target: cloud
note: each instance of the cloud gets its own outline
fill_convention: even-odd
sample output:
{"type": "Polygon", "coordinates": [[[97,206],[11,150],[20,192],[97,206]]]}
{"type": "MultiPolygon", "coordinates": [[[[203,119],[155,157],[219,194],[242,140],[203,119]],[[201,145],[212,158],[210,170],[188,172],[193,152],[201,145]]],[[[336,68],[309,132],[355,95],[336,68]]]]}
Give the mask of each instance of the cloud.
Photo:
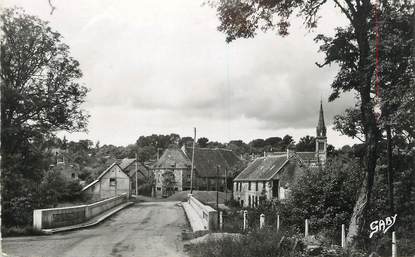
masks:
{"type": "Polygon", "coordinates": [[[225,36],[217,31],[218,21],[214,10],[206,6],[202,6],[203,0],[174,0],[161,2],[148,0],[113,1],[109,0],[73,1],[59,1],[55,3],[57,9],[51,17],[47,0],[6,0],[5,6],[18,5],[50,22],[51,26],[62,34],[66,43],[70,45],[72,55],[80,61],[84,75],[83,82],[91,89],[84,107],[91,111],[90,136],[105,141],[115,140],[112,130],[125,131],[117,135],[117,142],[125,144],[138,137],[139,133],[174,132],[187,131],[184,127],[201,126],[207,135],[222,140],[234,136],[245,138],[259,137],[274,133],[286,133],[288,128],[291,134],[313,132],[316,124],[320,98],[324,102],[327,125],[335,114],[342,112],[348,106],[353,105],[353,97],[348,95],[333,103],[327,103],[331,83],[337,71],[337,67],[318,68],[314,63],[324,58],[318,51],[318,47],[313,40],[316,33],[332,33],[334,24],[343,24],[338,14],[325,11],[320,27],[312,33],[305,30],[300,20],[293,20],[290,35],[284,38],[278,37],[272,32],[266,34],[260,33],[253,39],[239,39],[229,44],[224,43],[225,36]]]}

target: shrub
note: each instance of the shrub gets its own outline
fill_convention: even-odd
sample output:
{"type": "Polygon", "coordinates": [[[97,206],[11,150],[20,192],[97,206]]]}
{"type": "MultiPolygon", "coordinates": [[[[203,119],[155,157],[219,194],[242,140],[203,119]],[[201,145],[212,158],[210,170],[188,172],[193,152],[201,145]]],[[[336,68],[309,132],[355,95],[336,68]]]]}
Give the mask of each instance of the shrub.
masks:
{"type": "Polygon", "coordinates": [[[17,226],[9,227],[2,226],[1,229],[2,236],[6,237],[19,236],[39,235],[45,235],[45,233],[43,231],[36,229],[31,226],[25,226],[21,227],[17,226]]]}
{"type": "Polygon", "coordinates": [[[150,183],[147,183],[143,184],[139,186],[138,187],[138,194],[140,195],[151,196],[152,190],[152,184],[150,183]]]}
{"type": "Polygon", "coordinates": [[[188,248],[191,256],[200,257],[263,257],[296,256],[300,256],[303,254],[304,248],[300,240],[294,237],[284,237],[279,233],[272,229],[268,228],[265,228],[261,230],[254,230],[240,238],[223,237],[215,240],[211,240],[193,245],[188,248]]]}
{"type": "Polygon", "coordinates": [[[240,207],[240,203],[236,200],[231,198],[230,200],[225,200],[225,205],[229,207],[240,207]]]}
{"type": "Polygon", "coordinates": [[[26,196],[16,197],[13,198],[8,201],[3,201],[2,216],[2,227],[8,225],[23,226],[28,225],[32,223],[33,216],[34,202],[32,194],[28,193],[26,196]]]}

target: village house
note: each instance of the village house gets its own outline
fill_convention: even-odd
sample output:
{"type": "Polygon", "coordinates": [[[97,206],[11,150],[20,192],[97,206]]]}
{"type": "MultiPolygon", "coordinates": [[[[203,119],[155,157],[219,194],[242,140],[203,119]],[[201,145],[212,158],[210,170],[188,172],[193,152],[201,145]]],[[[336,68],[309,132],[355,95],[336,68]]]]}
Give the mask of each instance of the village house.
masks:
{"type": "MultiPolygon", "coordinates": [[[[231,150],[217,148],[213,149],[207,148],[194,148],[194,162],[193,185],[193,190],[216,190],[216,184],[218,181],[218,188],[221,192],[225,190],[225,183],[228,189],[231,185],[231,169],[241,161],[231,150]]],[[[152,170],[154,172],[156,192],[156,196],[167,196],[177,191],[181,191],[190,190],[191,184],[191,169],[193,148],[183,146],[182,148],[174,147],[167,148],[157,162],[153,165],[152,170]]]]}
{"type": "Polygon", "coordinates": [[[327,158],[327,141],[322,104],[321,103],[318,124],[316,130],[316,148],[315,152],[296,152],[288,146],[287,152],[275,153],[258,158],[253,161],[234,179],[233,192],[234,200],[237,200],[241,206],[248,207],[256,207],[262,199],[272,200],[276,199],[280,200],[288,198],[290,187],[306,169],[313,169],[324,165],[327,158]]]}
{"type": "Polygon", "coordinates": [[[117,164],[119,165],[123,172],[127,174],[130,179],[131,187],[131,191],[135,193],[136,181],[138,186],[138,187],[143,184],[146,183],[150,182],[152,178],[152,173],[148,166],[138,161],[134,158],[125,158],[123,159],[118,161],[117,164]],[[137,182],[136,179],[136,175],[137,177],[137,182]]]}
{"type": "Polygon", "coordinates": [[[75,181],[79,180],[79,177],[80,169],[79,165],[75,163],[67,152],[67,150],[65,150],[58,148],[53,148],[49,150],[50,153],[53,157],[54,163],[50,165],[50,169],[59,172],[66,181],[75,181]]]}
{"type": "Polygon", "coordinates": [[[119,164],[115,162],[99,175],[97,179],[92,182],[82,189],[82,192],[94,200],[98,200],[112,197],[124,194],[124,193],[131,194],[131,184],[129,176],[123,171],[119,164]]]}

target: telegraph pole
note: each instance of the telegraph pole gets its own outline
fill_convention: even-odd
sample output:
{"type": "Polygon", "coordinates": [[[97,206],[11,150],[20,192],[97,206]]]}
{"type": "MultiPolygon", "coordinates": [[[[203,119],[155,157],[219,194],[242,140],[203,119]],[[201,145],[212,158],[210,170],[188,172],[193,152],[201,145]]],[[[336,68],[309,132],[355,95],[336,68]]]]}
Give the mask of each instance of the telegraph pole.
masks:
{"type": "Polygon", "coordinates": [[[225,168],[225,201],[227,201],[227,168],[225,168]]]}
{"type": "Polygon", "coordinates": [[[196,127],[194,128],[194,132],[193,147],[192,152],[191,169],[191,176],[190,189],[191,187],[190,191],[190,194],[192,194],[193,190],[193,179],[194,163],[194,153],[195,149],[196,135],[196,127]]]}
{"type": "Polygon", "coordinates": [[[139,154],[135,153],[135,160],[136,158],[135,163],[135,194],[137,197],[138,193],[138,155],[139,154]]]}
{"type": "Polygon", "coordinates": [[[218,225],[219,223],[219,209],[218,205],[219,195],[218,187],[219,173],[219,165],[217,165],[216,181],[216,209],[218,213],[217,218],[218,216],[218,225]]]}

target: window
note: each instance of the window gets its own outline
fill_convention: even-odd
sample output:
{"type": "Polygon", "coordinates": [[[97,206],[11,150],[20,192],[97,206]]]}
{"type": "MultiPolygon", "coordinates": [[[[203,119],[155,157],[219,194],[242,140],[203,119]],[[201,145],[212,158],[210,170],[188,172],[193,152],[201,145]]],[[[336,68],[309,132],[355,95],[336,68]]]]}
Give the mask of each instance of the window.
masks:
{"type": "Polygon", "coordinates": [[[72,173],[71,176],[74,180],[75,178],[75,173],[72,173]]]}
{"type": "Polygon", "coordinates": [[[157,191],[160,191],[162,189],[159,187],[157,187],[157,191]]]}
{"type": "Polygon", "coordinates": [[[240,182],[239,189],[241,192],[242,190],[242,182],[240,182]]]}
{"type": "Polygon", "coordinates": [[[318,144],[319,152],[324,152],[324,142],[319,142],[318,144]]]}
{"type": "Polygon", "coordinates": [[[109,183],[110,186],[116,186],[116,178],[110,178],[109,183]]]}
{"type": "Polygon", "coordinates": [[[258,191],[258,182],[256,182],[255,189],[255,191],[258,191]]]}
{"type": "Polygon", "coordinates": [[[266,190],[266,183],[267,182],[263,181],[263,190],[266,190]]]}
{"type": "Polygon", "coordinates": [[[248,190],[251,190],[251,182],[248,182],[248,190]]]}

